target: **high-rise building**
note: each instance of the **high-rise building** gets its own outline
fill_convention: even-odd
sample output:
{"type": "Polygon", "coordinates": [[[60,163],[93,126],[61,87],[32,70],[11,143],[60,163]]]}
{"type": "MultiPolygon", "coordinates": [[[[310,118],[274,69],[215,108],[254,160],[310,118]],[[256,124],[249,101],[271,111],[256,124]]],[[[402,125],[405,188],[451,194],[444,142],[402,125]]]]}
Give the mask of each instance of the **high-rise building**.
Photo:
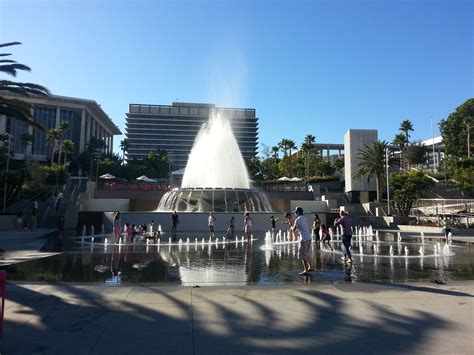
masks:
{"type": "MultiPolygon", "coordinates": [[[[33,120],[40,123],[47,129],[58,127],[62,121],[69,123],[69,128],[65,133],[65,139],[73,140],[75,148],[79,153],[84,151],[91,137],[102,139],[106,144],[105,152],[112,153],[113,145],[113,136],[121,134],[120,131],[96,101],[55,95],[44,97],[37,96],[23,97],[20,99],[33,105],[33,120]]],[[[46,133],[12,117],[0,116],[0,133],[8,133],[12,135],[12,145],[15,159],[24,159],[26,154],[34,160],[47,160],[50,156],[52,147],[47,142],[46,133]],[[31,143],[25,146],[22,143],[22,135],[29,133],[33,138],[31,143]]]]}
{"type": "Polygon", "coordinates": [[[170,159],[173,171],[184,168],[196,137],[203,123],[208,121],[211,114],[215,112],[229,119],[238,144],[244,159],[253,157],[257,154],[258,144],[258,120],[255,109],[235,108],[218,108],[214,104],[180,103],[175,102],[170,105],[154,105],[130,104],[126,120],[126,134],[129,144],[129,148],[126,156],[127,161],[143,159],[150,152],[166,151],[170,159]]]}

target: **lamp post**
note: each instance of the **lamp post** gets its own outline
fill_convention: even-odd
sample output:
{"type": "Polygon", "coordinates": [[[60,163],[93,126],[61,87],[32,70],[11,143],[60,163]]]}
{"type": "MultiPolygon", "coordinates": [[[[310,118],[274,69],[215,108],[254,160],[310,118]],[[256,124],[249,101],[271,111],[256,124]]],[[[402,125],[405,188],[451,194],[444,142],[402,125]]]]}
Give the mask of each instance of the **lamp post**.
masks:
{"type": "Polygon", "coordinates": [[[98,184],[98,175],[99,161],[100,153],[101,155],[100,149],[96,149],[95,153],[96,161],[96,184],[98,184]]]}
{"type": "Polygon", "coordinates": [[[390,200],[389,181],[389,166],[388,161],[389,163],[388,154],[389,148],[387,147],[385,151],[386,169],[386,176],[387,194],[388,213],[389,216],[390,214],[390,200]]]}
{"type": "Polygon", "coordinates": [[[12,137],[9,133],[5,133],[7,139],[5,140],[4,138],[4,144],[8,145],[7,146],[7,159],[5,175],[4,188],[3,202],[2,209],[2,213],[5,214],[6,212],[7,189],[8,184],[7,182],[9,171],[9,166],[10,154],[11,146],[10,148],[11,142],[11,137],[12,137]]]}

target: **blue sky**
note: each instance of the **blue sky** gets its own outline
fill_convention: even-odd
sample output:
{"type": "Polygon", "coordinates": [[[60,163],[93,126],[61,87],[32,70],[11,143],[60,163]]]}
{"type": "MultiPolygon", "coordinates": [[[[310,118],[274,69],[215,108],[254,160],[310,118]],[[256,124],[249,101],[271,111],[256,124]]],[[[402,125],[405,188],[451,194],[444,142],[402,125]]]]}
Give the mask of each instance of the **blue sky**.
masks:
{"type": "MultiPolygon", "coordinates": [[[[219,106],[256,107],[260,123],[260,143],[271,147],[286,137],[300,145],[306,134],[313,134],[318,142],[342,143],[344,133],[350,128],[378,128],[380,139],[392,140],[402,120],[409,119],[414,123],[413,139],[431,138],[431,116],[438,132],[437,123],[474,94],[473,70],[474,6],[472,1],[316,1],[255,1],[35,0],[0,0],[0,42],[21,41],[24,45],[14,48],[15,59],[30,66],[33,72],[19,75],[18,79],[43,84],[55,94],[96,100],[123,131],[129,103],[169,104],[174,101],[215,103],[219,106]]],[[[113,142],[117,151],[120,137],[113,142]]]]}

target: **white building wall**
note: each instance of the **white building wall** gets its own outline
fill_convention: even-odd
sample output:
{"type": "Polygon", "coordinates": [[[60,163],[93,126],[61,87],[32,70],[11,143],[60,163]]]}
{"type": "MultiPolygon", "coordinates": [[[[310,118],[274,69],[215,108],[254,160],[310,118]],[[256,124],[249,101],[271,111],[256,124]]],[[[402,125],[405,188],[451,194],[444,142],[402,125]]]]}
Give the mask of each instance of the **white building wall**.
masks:
{"type": "Polygon", "coordinates": [[[359,158],[360,151],[365,149],[365,146],[370,144],[378,139],[378,135],[377,130],[349,129],[344,136],[344,152],[345,188],[346,192],[355,191],[376,191],[375,177],[372,178],[369,184],[367,181],[367,177],[365,176],[355,179],[354,175],[358,170],[358,165],[361,161],[359,158]]]}

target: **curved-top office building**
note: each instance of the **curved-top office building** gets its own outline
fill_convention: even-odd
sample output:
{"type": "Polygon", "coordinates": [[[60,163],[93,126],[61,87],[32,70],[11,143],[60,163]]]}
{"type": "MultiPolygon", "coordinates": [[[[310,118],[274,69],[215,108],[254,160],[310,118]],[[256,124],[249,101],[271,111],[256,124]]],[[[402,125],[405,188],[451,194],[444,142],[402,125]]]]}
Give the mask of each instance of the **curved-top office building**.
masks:
{"type": "Polygon", "coordinates": [[[255,109],[239,108],[219,108],[212,104],[186,103],[174,103],[170,105],[156,105],[130,104],[126,120],[126,135],[129,142],[129,149],[126,156],[127,160],[142,159],[150,152],[161,150],[168,152],[172,165],[172,170],[178,170],[185,167],[196,136],[202,124],[208,121],[212,111],[229,118],[235,136],[244,159],[253,157],[257,154],[258,146],[258,120],[255,109]]]}

